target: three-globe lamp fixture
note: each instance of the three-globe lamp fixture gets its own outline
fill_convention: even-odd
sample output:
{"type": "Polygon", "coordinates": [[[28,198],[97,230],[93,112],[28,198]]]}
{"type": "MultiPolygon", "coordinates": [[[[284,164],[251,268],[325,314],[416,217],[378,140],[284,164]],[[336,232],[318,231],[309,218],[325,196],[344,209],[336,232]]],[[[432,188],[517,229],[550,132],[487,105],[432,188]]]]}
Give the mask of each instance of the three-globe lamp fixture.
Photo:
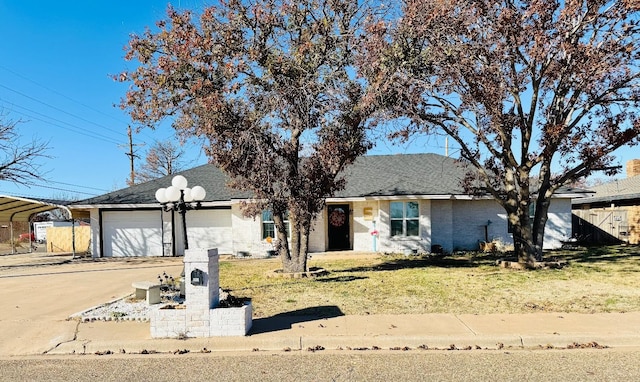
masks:
{"type": "Polygon", "coordinates": [[[188,188],[188,181],[183,175],[177,175],[172,179],[171,186],[165,188],[161,188],[156,191],[155,196],[157,200],[163,207],[164,211],[176,211],[180,213],[182,217],[182,221],[184,238],[184,248],[188,250],[188,245],[186,223],[186,210],[197,209],[201,207],[201,201],[206,197],[206,192],[204,188],[200,186],[196,186],[192,188],[188,188]]]}

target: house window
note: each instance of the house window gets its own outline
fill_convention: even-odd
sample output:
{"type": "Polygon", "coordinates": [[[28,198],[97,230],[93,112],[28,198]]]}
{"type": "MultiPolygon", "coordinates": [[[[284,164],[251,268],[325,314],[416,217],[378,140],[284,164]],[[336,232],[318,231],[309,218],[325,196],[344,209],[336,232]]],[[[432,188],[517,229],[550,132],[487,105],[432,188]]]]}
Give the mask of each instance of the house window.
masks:
{"type": "Polygon", "coordinates": [[[419,206],[418,202],[390,202],[390,209],[391,236],[419,236],[419,206]]]}
{"type": "Polygon", "coordinates": [[[536,201],[532,199],[529,205],[529,216],[531,223],[535,217],[536,205],[536,201]]]}
{"type": "MultiPolygon", "coordinates": [[[[272,211],[268,210],[262,211],[262,238],[266,239],[267,237],[276,238],[275,221],[274,223],[272,211]]],[[[284,219],[285,228],[288,236],[290,236],[290,231],[288,218],[288,214],[285,214],[284,219]]]]}

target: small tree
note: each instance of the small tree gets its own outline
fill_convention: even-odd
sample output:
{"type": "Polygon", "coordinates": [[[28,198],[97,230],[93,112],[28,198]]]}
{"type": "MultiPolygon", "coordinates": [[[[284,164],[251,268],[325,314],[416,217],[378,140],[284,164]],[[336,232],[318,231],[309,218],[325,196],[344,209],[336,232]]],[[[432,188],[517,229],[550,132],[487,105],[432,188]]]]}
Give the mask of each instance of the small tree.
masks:
{"type": "Polygon", "coordinates": [[[0,180],[26,185],[35,180],[43,180],[43,174],[41,166],[38,162],[39,159],[50,158],[50,156],[46,155],[47,143],[34,138],[29,142],[24,144],[19,142],[20,137],[17,130],[18,121],[4,120],[0,113],[0,151],[2,156],[0,158],[0,180]]]}
{"type": "Polygon", "coordinates": [[[134,119],[151,126],[166,116],[175,116],[174,127],[183,134],[205,138],[208,142],[206,151],[212,162],[228,174],[233,188],[253,191],[255,200],[244,205],[244,214],[255,216],[264,209],[271,209],[277,233],[277,246],[285,272],[298,272],[307,270],[308,242],[313,220],[324,207],[325,199],[343,186],[342,170],[372,146],[365,134],[370,111],[360,105],[365,87],[363,80],[355,78],[354,56],[361,39],[361,26],[368,11],[366,7],[353,0],[229,0],[203,10],[197,22],[189,10],[181,13],[169,7],[167,20],[157,22],[158,32],[148,30],[141,36],[132,36],[126,58],[140,61],[139,69],[119,75],[120,80],[134,82],[123,103],[134,119]],[[283,222],[287,213],[291,232],[290,238],[283,222]]]}
{"type": "Polygon", "coordinates": [[[163,176],[170,175],[183,170],[186,166],[182,160],[186,152],[181,148],[176,146],[170,141],[162,142],[157,140],[152,147],[147,152],[146,157],[146,161],[140,166],[136,172],[136,177],[139,182],[144,182],[159,178],[163,176]]]}
{"type": "MultiPolygon", "coordinates": [[[[67,210],[59,208],[52,210],[46,212],[40,213],[33,217],[31,221],[34,222],[57,221],[71,220],[72,218],[67,210]]],[[[64,200],[63,198],[59,200],[64,200]]]]}
{"type": "Polygon", "coordinates": [[[393,117],[402,116],[407,124],[395,136],[406,138],[412,134],[444,132],[459,145],[461,157],[474,166],[482,187],[480,191],[492,195],[507,212],[519,260],[530,265],[542,256],[544,229],[552,195],[563,185],[602,169],[612,170],[613,152],[624,144],[637,144],[640,127],[637,110],[640,99],[639,45],[640,41],[638,1],[574,0],[477,0],[406,0],[403,9],[403,16],[397,24],[373,23],[369,26],[368,54],[362,65],[363,71],[375,85],[371,100],[387,107],[393,117]],[[539,181],[534,195],[530,181],[534,173],[539,181]],[[535,212],[530,219],[530,208],[533,204],[535,212]]]}

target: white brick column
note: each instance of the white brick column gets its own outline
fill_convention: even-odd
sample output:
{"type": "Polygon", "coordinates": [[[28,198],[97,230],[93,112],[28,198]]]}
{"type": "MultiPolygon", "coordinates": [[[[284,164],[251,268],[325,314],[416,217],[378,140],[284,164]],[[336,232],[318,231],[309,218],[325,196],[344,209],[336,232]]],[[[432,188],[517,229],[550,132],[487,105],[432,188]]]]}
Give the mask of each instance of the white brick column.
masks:
{"type": "Polygon", "coordinates": [[[219,301],[219,277],[218,256],[217,249],[190,249],[185,251],[184,262],[185,266],[186,322],[188,335],[194,337],[210,337],[210,310],[218,305],[219,301]],[[201,285],[193,285],[193,277],[194,272],[201,271],[201,285]]]}
{"type": "Polygon", "coordinates": [[[227,308],[218,308],[219,302],[219,258],[217,249],[195,249],[187,250],[183,261],[185,265],[185,275],[184,279],[186,300],[184,305],[177,309],[155,309],[151,315],[151,333],[153,338],[170,337],[180,337],[185,335],[189,337],[234,336],[243,336],[247,334],[252,325],[252,306],[250,302],[241,307],[227,308]],[[198,276],[198,281],[194,286],[192,273],[198,276]]]}
{"type": "Polygon", "coordinates": [[[219,300],[219,257],[217,248],[212,249],[187,249],[184,257],[185,271],[185,289],[186,303],[187,307],[210,309],[217,307],[219,300]],[[192,271],[197,270],[202,271],[204,276],[203,285],[193,285],[191,279],[192,271]]]}

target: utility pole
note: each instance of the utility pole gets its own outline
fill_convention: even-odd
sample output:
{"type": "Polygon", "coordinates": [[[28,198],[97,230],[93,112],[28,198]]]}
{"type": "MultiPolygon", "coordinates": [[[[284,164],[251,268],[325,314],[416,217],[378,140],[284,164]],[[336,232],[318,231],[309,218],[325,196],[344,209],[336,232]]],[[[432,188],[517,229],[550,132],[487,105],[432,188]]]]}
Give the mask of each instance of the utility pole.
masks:
{"type": "MultiPolygon", "coordinates": [[[[128,148],[128,152],[124,153],[130,158],[130,178],[128,182],[127,182],[129,186],[133,186],[135,183],[135,172],[134,159],[139,157],[134,150],[134,146],[144,146],[144,144],[134,144],[132,137],[132,130],[129,125],[127,129],[127,134],[129,139],[128,148]]],[[[121,148],[125,145],[120,145],[121,148]]]]}

